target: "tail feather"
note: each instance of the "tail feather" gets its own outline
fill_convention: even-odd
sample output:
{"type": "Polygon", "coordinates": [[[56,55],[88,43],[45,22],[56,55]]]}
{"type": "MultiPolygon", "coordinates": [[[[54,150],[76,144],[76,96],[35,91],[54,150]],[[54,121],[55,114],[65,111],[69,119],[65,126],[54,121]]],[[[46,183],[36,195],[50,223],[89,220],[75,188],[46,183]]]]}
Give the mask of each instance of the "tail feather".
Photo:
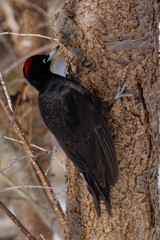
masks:
{"type": "Polygon", "coordinates": [[[108,184],[108,190],[107,187],[105,188],[100,187],[98,183],[96,181],[95,184],[97,188],[98,189],[101,196],[105,204],[107,212],[108,212],[108,215],[111,215],[111,211],[110,196],[110,188],[108,184]],[[109,193],[108,191],[109,188],[109,193]]]}
{"type": "Polygon", "coordinates": [[[98,218],[99,216],[100,218],[101,214],[99,203],[99,199],[98,201],[99,196],[101,196],[103,200],[106,207],[106,209],[109,215],[111,215],[111,211],[110,196],[110,186],[108,185],[105,186],[107,187],[102,188],[94,178],[92,175],[93,174],[86,173],[82,173],[83,177],[85,180],[87,184],[88,189],[93,198],[97,214],[98,218]]]}

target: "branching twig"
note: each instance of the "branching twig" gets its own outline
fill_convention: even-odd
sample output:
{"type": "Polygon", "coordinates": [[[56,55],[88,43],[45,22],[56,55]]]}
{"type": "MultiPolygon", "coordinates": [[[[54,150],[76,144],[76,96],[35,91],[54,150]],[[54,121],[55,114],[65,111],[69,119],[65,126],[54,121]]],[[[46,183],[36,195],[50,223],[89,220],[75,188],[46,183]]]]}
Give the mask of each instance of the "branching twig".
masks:
{"type": "MultiPolygon", "coordinates": [[[[61,222],[65,232],[69,232],[68,231],[65,220],[65,216],[61,207],[59,203],[55,197],[55,195],[44,173],[40,165],[39,164],[38,160],[35,156],[23,131],[22,128],[15,115],[14,112],[12,112],[6,100],[2,95],[1,93],[0,96],[0,102],[7,115],[7,116],[12,123],[13,127],[19,138],[22,141],[26,151],[30,157],[31,162],[39,177],[41,181],[50,200],[61,222]]],[[[0,81],[1,83],[1,78],[0,81]]]]}
{"type": "MultiPolygon", "coordinates": [[[[52,156],[52,160],[51,163],[50,163],[48,168],[45,174],[46,176],[55,158],[57,161],[58,161],[65,171],[67,171],[65,166],[62,160],[61,160],[55,156],[57,147],[58,147],[58,145],[54,146],[54,150],[52,151],[45,149],[34,144],[30,144],[30,146],[40,150],[52,156]]],[[[0,138],[4,137],[2,138],[15,142],[22,144],[23,144],[23,142],[19,140],[17,140],[13,138],[8,137],[3,135],[0,135],[0,138]]]]}
{"type": "Polygon", "coordinates": [[[31,240],[35,240],[37,239],[33,236],[31,234],[23,225],[16,217],[16,216],[12,214],[6,206],[0,201],[0,207],[6,214],[15,224],[27,238],[27,239],[31,240]]]}
{"type": "Polygon", "coordinates": [[[60,41],[58,39],[54,38],[53,38],[39,34],[33,34],[27,33],[29,34],[25,33],[19,33],[11,32],[7,31],[9,32],[2,32],[1,31],[0,36],[4,35],[8,35],[23,36],[37,37],[44,38],[49,40],[60,41]]]}
{"type": "MultiPolygon", "coordinates": [[[[34,144],[31,144],[29,145],[40,150],[48,154],[52,155],[54,152],[55,151],[51,151],[38,146],[34,144]]],[[[23,142],[19,140],[5,136],[6,135],[0,135],[0,138],[2,138],[18,143],[23,144],[23,142]]]]}

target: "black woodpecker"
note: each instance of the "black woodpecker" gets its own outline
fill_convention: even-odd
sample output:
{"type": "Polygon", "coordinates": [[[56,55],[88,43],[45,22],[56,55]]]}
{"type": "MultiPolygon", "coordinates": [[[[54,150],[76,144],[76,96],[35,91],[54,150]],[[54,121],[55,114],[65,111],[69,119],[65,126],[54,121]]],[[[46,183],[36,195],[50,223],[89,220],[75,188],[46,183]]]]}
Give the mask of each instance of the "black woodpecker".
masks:
{"type": "Polygon", "coordinates": [[[105,204],[108,214],[111,215],[110,194],[110,185],[115,185],[118,177],[118,166],[114,144],[108,127],[108,116],[110,111],[116,100],[123,96],[130,96],[130,94],[122,94],[126,84],[120,89],[115,99],[110,102],[101,102],[92,94],[86,89],[77,83],[65,77],[55,74],[50,71],[51,58],[56,53],[60,46],[58,46],[45,55],[40,55],[32,56],[25,61],[23,71],[25,77],[30,84],[36,88],[39,92],[38,100],[40,112],[44,122],[47,127],[56,138],[59,144],[65,153],[74,164],[87,184],[88,189],[93,198],[98,216],[101,215],[99,204],[99,196],[101,196],[105,204]]]}

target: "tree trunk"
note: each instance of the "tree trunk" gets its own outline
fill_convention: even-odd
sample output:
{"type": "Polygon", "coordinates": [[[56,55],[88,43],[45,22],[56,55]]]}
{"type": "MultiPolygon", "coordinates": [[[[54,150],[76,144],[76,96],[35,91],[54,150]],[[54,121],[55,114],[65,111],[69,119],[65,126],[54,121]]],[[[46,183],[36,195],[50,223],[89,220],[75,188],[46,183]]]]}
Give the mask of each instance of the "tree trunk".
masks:
{"type": "Polygon", "coordinates": [[[125,97],[115,104],[110,115],[110,129],[116,146],[117,156],[119,163],[120,174],[118,182],[111,190],[112,217],[107,215],[104,204],[101,201],[102,218],[97,218],[94,205],[91,196],[88,194],[86,186],[70,161],[68,162],[67,201],[67,222],[70,229],[70,234],[65,239],[88,239],[113,240],[115,239],[144,240],[158,239],[160,232],[159,224],[160,220],[157,183],[158,170],[158,123],[160,83],[158,75],[158,1],[154,0],[141,0],[143,1],[131,0],[127,1],[121,0],[81,0],[64,0],[52,14],[52,21],[53,31],[55,35],[67,49],[66,54],[66,62],[68,71],[73,73],[73,78],[103,100],[112,99],[116,95],[119,82],[123,83],[128,79],[127,91],[132,90],[137,94],[133,97],[125,97]]]}

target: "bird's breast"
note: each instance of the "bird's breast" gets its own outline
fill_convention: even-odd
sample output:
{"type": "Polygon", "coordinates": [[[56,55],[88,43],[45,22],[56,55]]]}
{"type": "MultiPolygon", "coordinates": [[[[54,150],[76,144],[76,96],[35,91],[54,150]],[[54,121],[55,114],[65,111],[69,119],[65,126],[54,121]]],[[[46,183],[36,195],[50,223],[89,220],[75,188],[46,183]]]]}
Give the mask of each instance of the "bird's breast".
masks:
{"type": "Polygon", "coordinates": [[[44,122],[48,129],[54,134],[56,138],[61,139],[68,141],[69,138],[73,138],[73,134],[76,139],[74,140],[77,141],[80,129],[78,127],[78,122],[76,118],[76,113],[73,108],[72,110],[72,105],[67,106],[63,104],[61,96],[56,95],[58,94],[55,94],[51,95],[45,95],[39,96],[39,108],[44,122]]]}

